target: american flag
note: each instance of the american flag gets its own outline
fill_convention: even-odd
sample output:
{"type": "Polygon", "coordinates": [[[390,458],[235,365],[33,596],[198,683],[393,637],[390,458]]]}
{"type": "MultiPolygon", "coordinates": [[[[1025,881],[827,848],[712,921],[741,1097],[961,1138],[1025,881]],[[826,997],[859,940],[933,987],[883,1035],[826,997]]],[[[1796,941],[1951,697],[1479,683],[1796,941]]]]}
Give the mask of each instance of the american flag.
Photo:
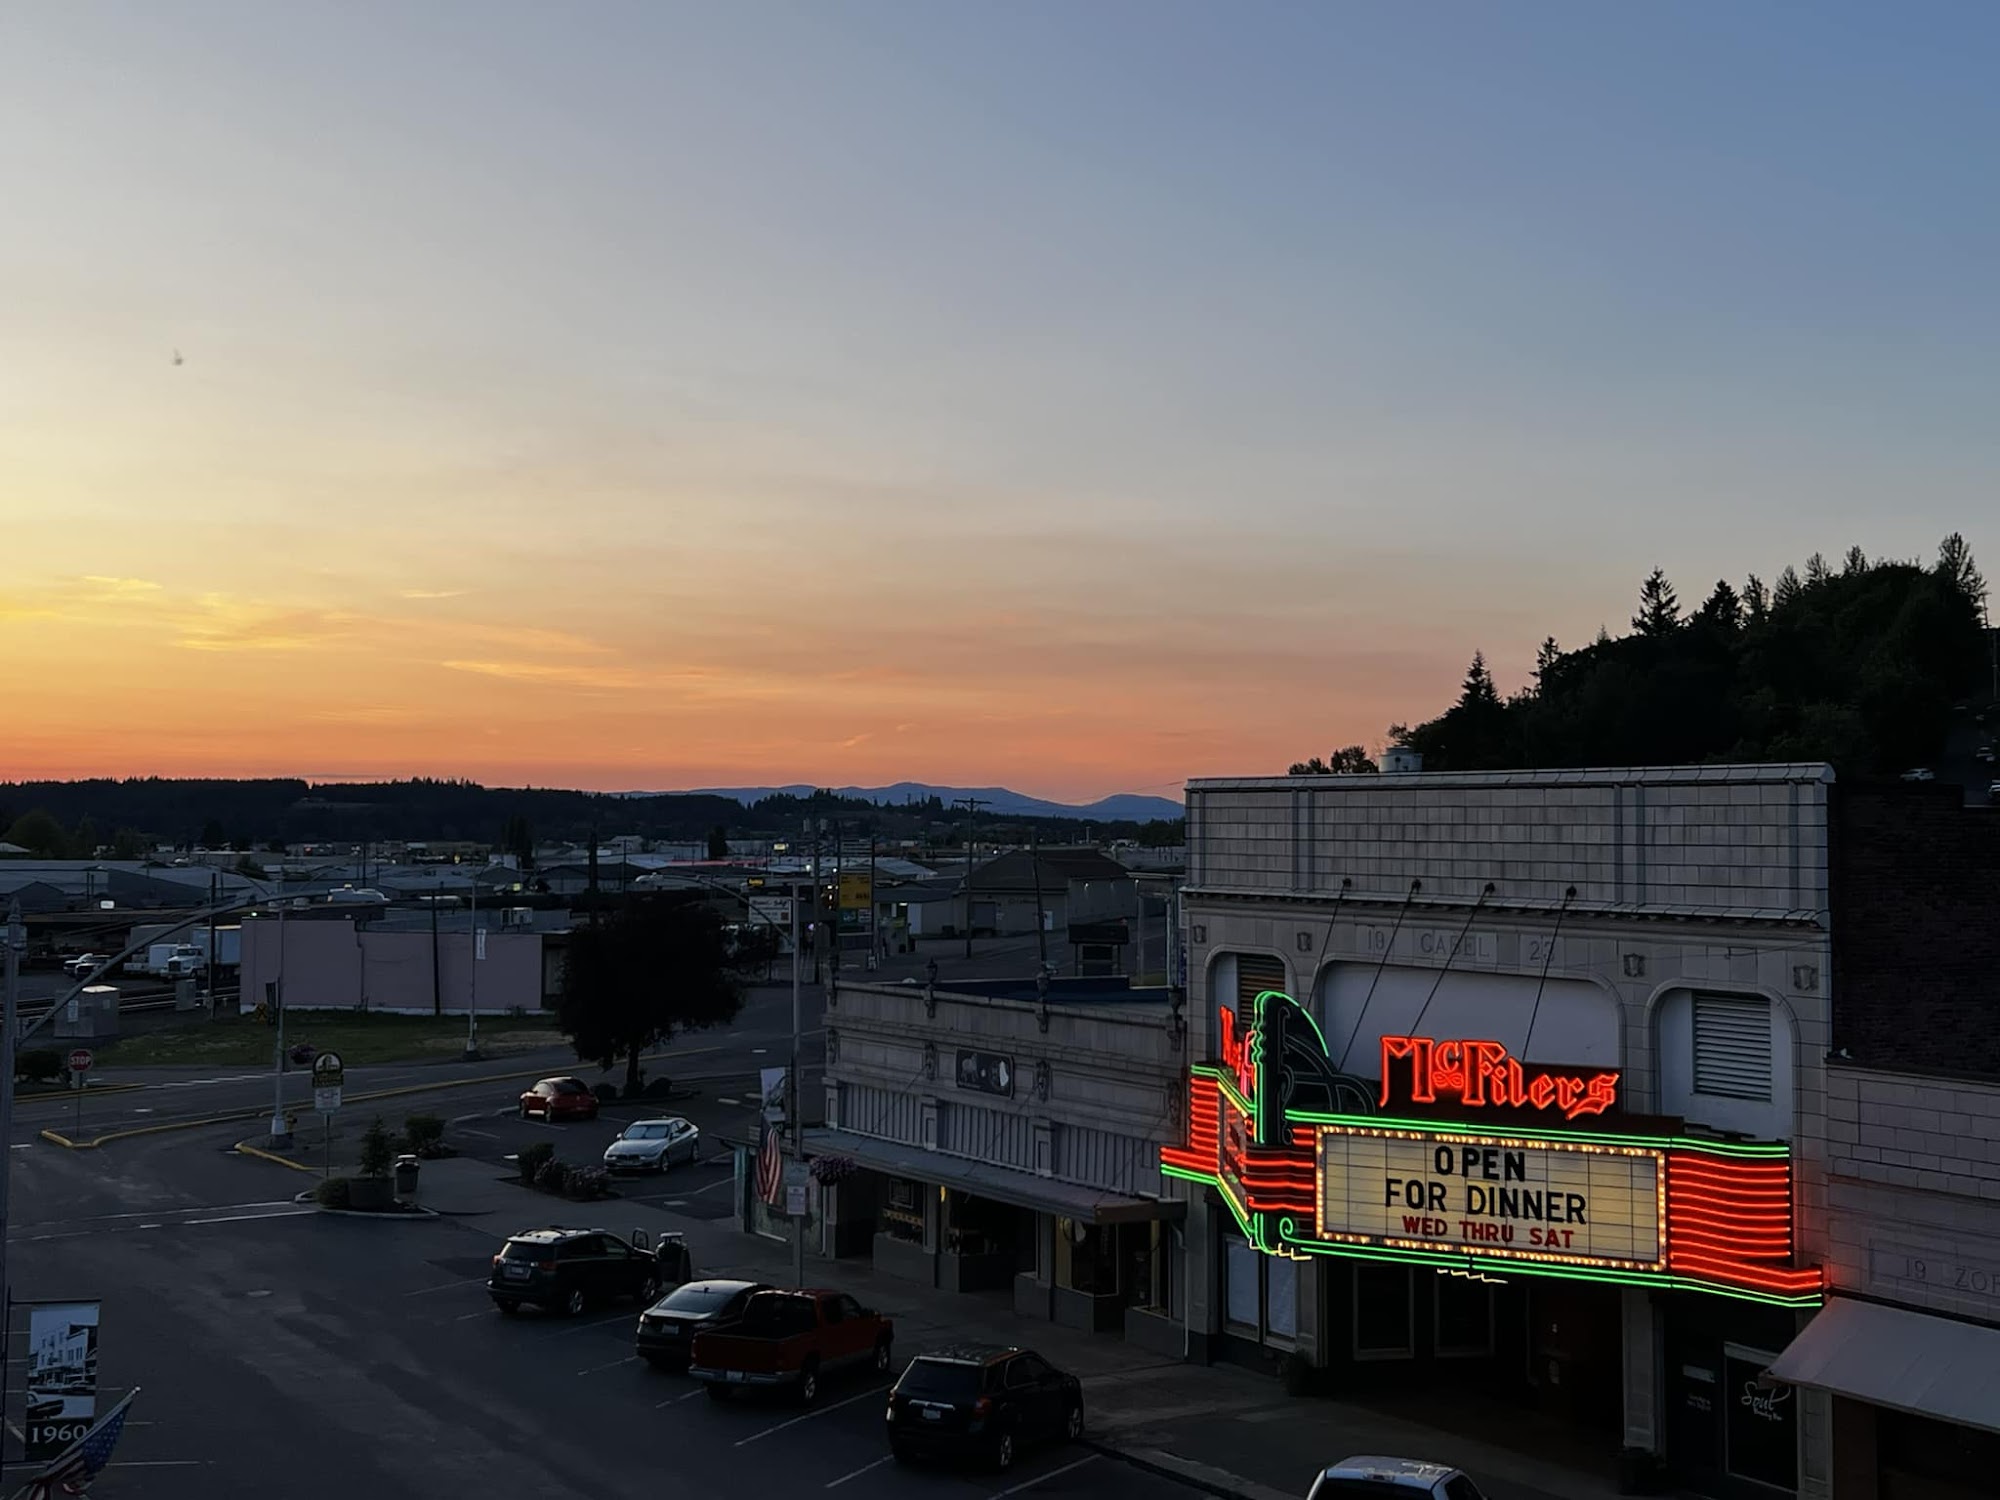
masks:
{"type": "Polygon", "coordinates": [[[776,1125],[767,1125],[763,1142],[757,1159],[757,1191],[766,1204],[775,1207],[783,1200],[783,1164],[778,1131],[776,1125]]]}
{"type": "Polygon", "coordinates": [[[139,1392],[136,1388],[125,1397],[76,1444],[49,1464],[28,1490],[29,1500],[52,1500],[58,1496],[79,1496],[86,1493],[90,1484],[107,1465],[121,1435],[130,1403],[139,1392]]]}

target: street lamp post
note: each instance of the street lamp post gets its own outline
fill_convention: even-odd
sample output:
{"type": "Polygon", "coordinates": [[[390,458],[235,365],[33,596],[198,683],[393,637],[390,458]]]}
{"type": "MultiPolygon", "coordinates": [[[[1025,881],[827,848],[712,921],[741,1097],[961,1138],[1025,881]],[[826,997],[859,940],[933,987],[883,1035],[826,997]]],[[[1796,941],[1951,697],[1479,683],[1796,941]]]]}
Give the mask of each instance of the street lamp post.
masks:
{"type": "MultiPolygon", "coordinates": [[[[800,1064],[802,1013],[802,959],[800,947],[799,905],[793,885],[792,917],[793,974],[792,979],[791,1109],[794,1162],[803,1166],[803,1115],[800,1085],[800,1064]]],[[[794,1262],[795,1286],[804,1288],[805,1218],[802,1214],[794,1222],[794,1262]]]]}
{"type": "Polygon", "coordinates": [[[471,886],[470,905],[470,923],[468,1033],[463,1055],[465,1061],[478,1061],[480,1057],[477,1040],[477,978],[480,941],[477,923],[477,885],[478,871],[475,870],[471,886]]]}
{"type": "MultiPolygon", "coordinates": [[[[10,1211],[11,1128],[14,1108],[19,960],[26,938],[18,897],[10,902],[3,942],[4,952],[4,995],[0,999],[0,1122],[4,1122],[5,1135],[0,1137],[0,1369],[4,1369],[8,1348],[7,1325],[11,1323],[11,1291],[6,1254],[10,1211]]],[[[0,1423],[5,1421],[4,1381],[0,1381],[0,1423]]],[[[0,1471],[4,1471],[4,1437],[0,1435],[0,1471]]]]}
{"type": "Polygon", "coordinates": [[[278,939],[278,974],[273,991],[275,1022],[274,1077],[274,1104],[269,1129],[269,1144],[275,1149],[288,1148],[293,1142],[284,1106],[286,937],[285,920],[284,866],[279,864],[278,939]]]}

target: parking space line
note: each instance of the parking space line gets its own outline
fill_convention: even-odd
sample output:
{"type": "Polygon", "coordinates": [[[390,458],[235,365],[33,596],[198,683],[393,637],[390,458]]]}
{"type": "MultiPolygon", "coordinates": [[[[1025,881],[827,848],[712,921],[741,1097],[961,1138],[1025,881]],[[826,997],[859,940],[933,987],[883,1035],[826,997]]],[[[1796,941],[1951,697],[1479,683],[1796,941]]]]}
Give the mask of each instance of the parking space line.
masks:
{"type": "Polygon", "coordinates": [[[825,1488],[829,1490],[838,1487],[879,1467],[883,1464],[891,1461],[893,1454],[885,1455],[866,1465],[826,1484],[825,1488]]]}
{"type": "Polygon", "coordinates": [[[996,1492],[991,1500],[1001,1500],[1005,1497],[1022,1492],[1096,1461],[1100,1455],[1092,1454],[1084,1458],[1006,1489],[996,1492]]]}
{"type": "Polygon", "coordinates": [[[585,1331],[618,1322],[630,1321],[636,1324],[637,1312],[619,1314],[576,1325],[560,1330],[557,1336],[585,1331]]]}
{"type": "Polygon", "coordinates": [[[888,1387],[875,1387],[837,1402],[818,1407],[804,1414],[787,1420],[737,1441],[734,1446],[739,1448],[755,1442],[796,1425],[871,1397],[880,1397],[888,1387]]]}
{"type": "Polygon", "coordinates": [[[703,1395],[706,1388],[698,1386],[693,1390],[656,1404],[654,1410],[659,1410],[671,1405],[676,1405],[703,1395]]]}
{"type": "Polygon", "coordinates": [[[631,1355],[608,1363],[576,1372],[578,1377],[586,1376],[638,1362],[638,1356],[631,1355]]]}
{"type": "Polygon", "coordinates": [[[407,1297],[427,1294],[477,1284],[486,1284],[488,1277],[479,1276],[411,1290],[401,1294],[407,1297]]]}

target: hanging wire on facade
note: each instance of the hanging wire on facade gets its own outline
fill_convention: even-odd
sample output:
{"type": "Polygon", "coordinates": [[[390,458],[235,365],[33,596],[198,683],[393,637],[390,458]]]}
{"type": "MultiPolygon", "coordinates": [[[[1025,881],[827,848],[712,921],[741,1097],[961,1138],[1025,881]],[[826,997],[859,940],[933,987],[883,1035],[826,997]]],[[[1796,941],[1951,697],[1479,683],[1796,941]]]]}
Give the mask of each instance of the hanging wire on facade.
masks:
{"type": "Polygon", "coordinates": [[[1413,879],[1401,905],[1361,1008],[1341,1052],[1337,1068],[1344,1073],[1347,1056],[1358,1035],[1372,1001],[1377,986],[1390,957],[1394,951],[1396,938],[1412,903],[1422,887],[1421,879],[1413,879]]]}
{"type": "Polygon", "coordinates": [[[1484,886],[1479,897],[1469,912],[1457,938],[1438,972],[1424,1004],[1410,1029],[1413,1034],[1421,1034],[1422,1022],[1444,979],[1462,946],[1472,924],[1477,917],[1486,899],[1496,891],[1496,885],[1489,881],[1484,886]]]}
{"type": "Polygon", "coordinates": [[[1319,975],[1325,963],[1332,937],[1342,905],[1353,884],[1351,877],[1343,877],[1332,909],[1329,913],[1325,932],[1312,972],[1309,976],[1308,1014],[1310,1014],[1311,1002],[1315,1002],[1319,975]]]}
{"type": "Polygon", "coordinates": [[[1527,1061],[1534,1028],[1556,946],[1569,905],[1577,896],[1576,886],[1567,887],[1545,950],[1530,1020],[1520,1054],[1523,1062],[1527,1061]]]}

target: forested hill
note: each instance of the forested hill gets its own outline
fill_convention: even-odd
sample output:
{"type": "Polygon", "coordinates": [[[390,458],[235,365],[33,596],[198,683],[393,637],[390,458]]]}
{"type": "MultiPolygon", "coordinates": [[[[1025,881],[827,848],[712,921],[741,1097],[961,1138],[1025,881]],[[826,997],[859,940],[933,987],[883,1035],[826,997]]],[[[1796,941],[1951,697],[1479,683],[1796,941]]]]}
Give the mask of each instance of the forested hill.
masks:
{"type": "Polygon", "coordinates": [[[1481,657],[1475,655],[1458,702],[1427,723],[1391,726],[1390,741],[1422,752],[1425,770],[1826,760],[1844,777],[1887,774],[1930,763],[1944,744],[1955,703],[1990,696],[1989,644],[1984,633],[1986,586],[1963,539],[1955,534],[1942,543],[1936,562],[1870,561],[1853,548],[1836,569],[1816,554],[1801,573],[1788,566],[1769,588],[1754,575],[1740,588],[1719,581],[1700,606],[1685,614],[1671,584],[1657,570],[1645,581],[1630,633],[1569,650],[1545,639],[1532,685],[1511,697],[1500,697],[1481,657]]]}
{"type": "MultiPolygon", "coordinates": [[[[849,837],[954,837],[964,818],[935,797],[886,806],[821,790],[807,796],[775,794],[747,806],[732,796],[693,793],[632,796],[557,789],[490,788],[468,781],[423,778],[392,782],[319,784],[284,778],[249,780],[137,778],[133,779],[0,783],[0,838],[47,856],[88,857],[102,847],[121,857],[137,857],[158,842],[251,850],[282,843],[388,840],[479,841],[509,847],[532,839],[570,841],[632,833],[658,840],[702,840],[713,836],[795,836],[807,818],[840,820],[849,837]]],[[[1169,844],[1178,837],[1178,825],[1053,818],[996,818],[980,819],[981,838],[1032,822],[1046,840],[1091,834],[1169,844]]]]}

